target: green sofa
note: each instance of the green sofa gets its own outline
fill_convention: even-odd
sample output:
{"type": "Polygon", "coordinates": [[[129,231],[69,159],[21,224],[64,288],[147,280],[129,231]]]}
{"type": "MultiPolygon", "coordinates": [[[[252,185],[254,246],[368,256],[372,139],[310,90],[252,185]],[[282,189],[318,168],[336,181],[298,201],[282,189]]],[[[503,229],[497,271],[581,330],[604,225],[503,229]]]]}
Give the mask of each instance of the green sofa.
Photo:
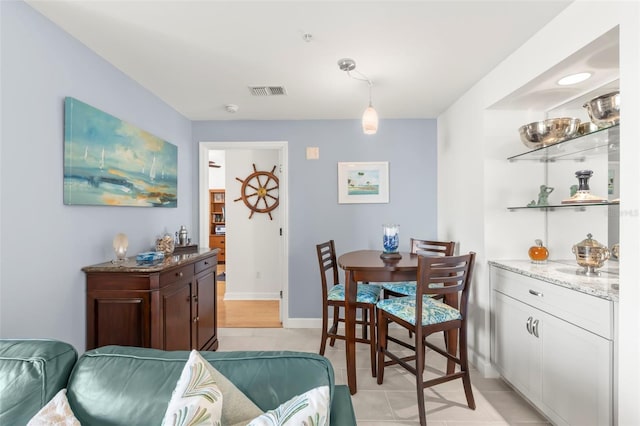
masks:
{"type": "MultiPolygon", "coordinates": [[[[164,351],[146,348],[107,346],[86,352],[79,359],[72,345],[52,340],[0,340],[0,425],[23,425],[62,388],[67,388],[67,396],[74,414],[83,425],[160,425],[172,392],[189,355],[189,351],[164,351]]],[[[317,354],[285,351],[243,351],[239,352],[201,352],[204,358],[223,374],[260,408],[265,411],[275,408],[284,402],[317,386],[329,385],[332,400],[330,416],[331,425],[347,426],[356,424],[351,398],[347,386],[334,384],[333,368],[327,359],[317,354]]]]}

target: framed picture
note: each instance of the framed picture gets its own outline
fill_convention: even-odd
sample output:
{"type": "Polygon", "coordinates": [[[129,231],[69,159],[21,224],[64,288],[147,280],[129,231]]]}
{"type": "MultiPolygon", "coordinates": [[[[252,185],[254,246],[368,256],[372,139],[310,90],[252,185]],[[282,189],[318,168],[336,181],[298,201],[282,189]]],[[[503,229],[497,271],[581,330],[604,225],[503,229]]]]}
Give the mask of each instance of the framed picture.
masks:
{"type": "Polygon", "coordinates": [[[388,162],[338,162],[338,204],[361,203],[389,203],[389,181],[388,162]]]}
{"type": "Polygon", "coordinates": [[[177,207],[177,162],[178,151],[176,146],[130,124],[71,97],[66,97],[65,102],[64,154],[64,205],[130,206],[153,207],[177,207]]]}

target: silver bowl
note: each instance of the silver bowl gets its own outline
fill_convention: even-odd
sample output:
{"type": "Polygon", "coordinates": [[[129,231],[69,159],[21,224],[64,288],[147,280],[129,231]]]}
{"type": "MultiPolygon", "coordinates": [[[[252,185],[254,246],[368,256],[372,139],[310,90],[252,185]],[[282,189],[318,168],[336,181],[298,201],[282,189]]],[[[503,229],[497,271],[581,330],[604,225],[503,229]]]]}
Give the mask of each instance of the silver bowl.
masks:
{"type": "Polygon", "coordinates": [[[580,136],[588,134],[598,130],[599,128],[597,125],[592,122],[587,122],[585,121],[580,123],[577,133],[577,135],[581,135],[580,136]]]}
{"type": "Polygon", "coordinates": [[[608,127],[619,123],[620,99],[619,91],[617,91],[602,95],[597,97],[585,103],[583,106],[587,111],[592,122],[600,127],[608,127]]]}
{"type": "Polygon", "coordinates": [[[519,131],[522,142],[529,148],[534,149],[560,142],[576,135],[580,124],[580,120],[576,118],[568,118],[554,118],[527,124],[520,127],[519,131]]]}

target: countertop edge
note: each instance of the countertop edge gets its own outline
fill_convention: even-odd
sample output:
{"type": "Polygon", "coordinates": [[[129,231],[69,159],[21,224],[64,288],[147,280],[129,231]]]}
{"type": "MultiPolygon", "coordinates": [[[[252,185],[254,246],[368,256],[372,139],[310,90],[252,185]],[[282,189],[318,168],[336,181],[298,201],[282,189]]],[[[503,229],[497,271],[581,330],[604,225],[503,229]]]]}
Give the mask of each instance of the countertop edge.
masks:
{"type": "Polygon", "coordinates": [[[113,263],[110,261],[84,267],[80,269],[86,273],[92,273],[107,272],[111,273],[115,272],[132,273],[130,272],[145,273],[151,273],[160,272],[186,264],[195,262],[202,259],[219,253],[220,249],[201,248],[197,251],[189,253],[179,253],[165,258],[163,262],[155,265],[138,265],[135,256],[129,257],[122,263],[113,263]]]}
{"type": "Polygon", "coordinates": [[[564,270],[573,267],[564,262],[549,261],[545,264],[541,265],[535,265],[527,260],[489,260],[488,264],[495,267],[563,287],[610,301],[617,302],[619,299],[619,276],[608,273],[605,277],[589,277],[567,274],[564,270]],[[563,278],[558,278],[559,274],[563,278]]]}

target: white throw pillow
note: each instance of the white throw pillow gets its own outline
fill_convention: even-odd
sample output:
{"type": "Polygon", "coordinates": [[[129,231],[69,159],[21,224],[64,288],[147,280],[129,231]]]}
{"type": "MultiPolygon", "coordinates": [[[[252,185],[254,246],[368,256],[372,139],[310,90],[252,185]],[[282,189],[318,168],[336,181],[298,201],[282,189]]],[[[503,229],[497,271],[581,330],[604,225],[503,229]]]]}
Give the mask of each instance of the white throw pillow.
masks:
{"type": "Polygon", "coordinates": [[[320,386],[309,391],[303,394],[292,398],[275,409],[265,413],[251,421],[247,426],[298,426],[303,425],[324,426],[329,425],[329,416],[330,398],[328,386],[320,386]]]}
{"type": "Polygon", "coordinates": [[[211,425],[220,426],[223,401],[223,397],[209,369],[210,365],[197,351],[193,350],[183,370],[174,390],[162,422],[162,426],[176,426],[197,425],[207,426],[211,425]]]}
{"type": "Polygon", "coordinates": [[[80,423],[74,415],[71,409],[66,396],[66,389],[62,389],[44,406],[36,414],[28,423],[27,426],[80,426],[80,423]]]}

